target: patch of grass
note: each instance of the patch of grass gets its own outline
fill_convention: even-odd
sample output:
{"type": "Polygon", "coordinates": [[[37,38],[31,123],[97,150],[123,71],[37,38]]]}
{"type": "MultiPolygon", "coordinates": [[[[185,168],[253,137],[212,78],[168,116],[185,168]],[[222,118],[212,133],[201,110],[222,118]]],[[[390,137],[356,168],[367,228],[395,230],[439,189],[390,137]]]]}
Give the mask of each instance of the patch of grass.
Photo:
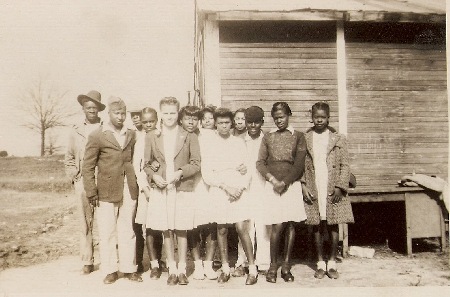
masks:
{"type": "Polygon", "coordinates": [[[71,185],[64,172],[64,155],[55,155],[57,156],[43,157],[12,157],[0,158],[0,189],[7,189],[19,191],[59,192],[64,192],[71,189],[71,185]]]}

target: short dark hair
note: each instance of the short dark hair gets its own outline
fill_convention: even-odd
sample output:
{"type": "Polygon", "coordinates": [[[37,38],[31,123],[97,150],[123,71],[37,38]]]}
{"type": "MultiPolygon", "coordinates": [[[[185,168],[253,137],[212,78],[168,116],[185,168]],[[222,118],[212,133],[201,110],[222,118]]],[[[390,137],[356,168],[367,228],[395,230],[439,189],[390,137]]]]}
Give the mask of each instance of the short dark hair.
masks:
{"type": "Polygon", "coordinates": [[[288,116],[292,116],[292,112],[288,104],[289,103],[283,102],[277,102],[272,105],[271,113],[272,117],[273,117],[275,112],[279,110],[281,110],[285,112],[288,116]]]}
{"type": "Polygon", "coordinates": [[[221,117],[222,118],[228,118],[231,120],[232,126],[233,128],[233,121],[234,117],[233,114],[230,109],[221,107],[220,107],[216,109],[214,113],[214,119],[217,123],[217,118],[221,117]]]}
{"type": "Polygon", "coordinates": [[[237,113],[241,112],[245,114],[246,108],[241,108],[237,109],[233,114],[233,117],[235,117],[237,113]]]}
{"type": "Polygon", "coordinates": [[[326,102],[320,101],[321,102],[316,102],[312,107],[311,111],[311,115],[313,115],[315,111],[320,110],[321,110],[325,111],[328,117],[330,116],[330,108],[328,104],[326,102]]]}
{"type": "Polygon", "coordinates": [[[201,115],[200,113],[202,120],[203,118],[205,113],[210,113],[214,115],[214,113],[217,108],[216,106],[212,105],[209,105],[205,106],[201,111],[201,115]]]}
{"type": "Polygon", "coordinates": [[[185,106],[181,108],[178,114],[178,122],[181,126],[181,121],[184,116],[196,116],[200,121],[201,116],[201,112],[200,107],[188,105],[190,106],[185,106]]]}
{"type": "Polygon", "coordinates": [[[148,107],[146,107],[142,109],[140,113],[141,117],[144,113],[151,113],[155,115],[157,118],[158,116],[157,112],[154,108],[148,107]]]}

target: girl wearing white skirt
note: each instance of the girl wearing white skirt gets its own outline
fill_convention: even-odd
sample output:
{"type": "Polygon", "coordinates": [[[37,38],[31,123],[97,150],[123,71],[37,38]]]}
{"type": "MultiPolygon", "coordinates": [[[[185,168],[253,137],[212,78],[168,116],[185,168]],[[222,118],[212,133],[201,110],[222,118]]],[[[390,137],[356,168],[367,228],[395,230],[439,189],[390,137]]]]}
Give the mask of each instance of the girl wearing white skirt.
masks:
{"type": "Polygon", "coordinates": [[[227,237],[228,233],[227,224],[235,224],[238,235],[241,241],[247,258],[249,263],[249,274],[246,281],[246,285],[254,285],[257,281],[257,272],[254,257],[252,243],[247,228],[248,221],[251,217],[250,207],[245,189],[249,186],[250,176],[247,172],[248,165],[247,150],[244,140],[235,136],[231,135],[230,131],[232,127],[233,119],[233,115],[231,111],[225,108],[217,108],[214,114],[214,118],[216,123],[217,133],[212,146],[208,145],[202,153],[202,173],[205,183],[210,186],[210,192],[211,204],[210,212],[212,216],[217,224],[217,234],[222,263],[222,271],[218,279],[218,283],[224,283],[228,281],[230,277],[230,269],[228,261],[228,248],[227,237]]]}
{"type": "Polygon", "coordinates": [[[193,133],[189,133],[178,126],[179,101],[173,97],[165,97],[160,102],[160,108],[162,124],[161,132],[156,130],[146,135],[145,151],[144,155],[145,163],[144,170],[147,174],[152,186],[149,200],[146,224],[148,228],[163,231],[164,243],[169,271],[168,285],[185,285],[189,283],[186,274],[187,244],[187,230],[192,230],[194,223],[194,203],[191,195],[186,195],[187,192],[192,192],[196,173],[200,171],[200,153],[197,135],[193,133]],[[175,252],[173,236],[173,231],[177,237],[178,257],[178,268],[175,260],[175,252]],[[155,173],[150,165],[155,160],[161,165],[155,173]]]}
{"type": "Polygon", "coordinates": [[[276,127],[268,133],[264,135],[260,149],[257,164],[257,170],[266,178],[265,217],[265,223],[272,226],[270,245],[271,262],[270,267],[266,275],[266,281],[276,283],[278,264],[278,256],[280,237],[286,224],[288,228],[286,234],[285,251],[285,255],[281,270],[281,277],[287,282],[292,282],[294,278],[290,271],[290,256],[292,251],[295,238],[295,231],[293,222],[300,222],[306,219],[301,186],[300,179],[304,171],[304,165],[306,153],[306,144],[304,134],[293,129],[289,124],[289,118],[292,114],[289,105],[285,102],[277,102],[272,106],[271,114],[275,123],[276,127]]]}

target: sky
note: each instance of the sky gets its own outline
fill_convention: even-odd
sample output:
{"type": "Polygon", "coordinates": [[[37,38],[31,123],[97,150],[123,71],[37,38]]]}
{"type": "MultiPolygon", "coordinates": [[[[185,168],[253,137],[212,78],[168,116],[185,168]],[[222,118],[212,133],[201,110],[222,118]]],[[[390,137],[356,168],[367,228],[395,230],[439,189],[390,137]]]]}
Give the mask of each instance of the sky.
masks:
{"type": "MultiPolygon", "coordinates": [[[[38,134],[21,126],[28,117],[17,108],[17,102],[33,84],[40,80],[48,87],[60,92],[68,92],[62,100],[79,115],[67,120],[69,125],[82,119],[81,107],[75,99],[80,94],[85,94],[91,90],[100,90],[104,102],[112,95],[120,97],[131,107],[156,106],[160,99],[165,96],[176,96],[183,104],[187,102],[187,91],[193,91],[194,47],[194,1],[187,0],[113,1],[100,0],[92,1],[80,0],[76,1],[60,0],[9,1],[0,0],[0,107],[0,150],[6,150],[9,155],[24,156],[40,155],[40,139],[38,134]]],[[[65,145],[67,133],[66,127],[56,132],[58,144],[65,145]]],[[[101,115],[105,120],[107,115],[104,111],[101,115]]]]}

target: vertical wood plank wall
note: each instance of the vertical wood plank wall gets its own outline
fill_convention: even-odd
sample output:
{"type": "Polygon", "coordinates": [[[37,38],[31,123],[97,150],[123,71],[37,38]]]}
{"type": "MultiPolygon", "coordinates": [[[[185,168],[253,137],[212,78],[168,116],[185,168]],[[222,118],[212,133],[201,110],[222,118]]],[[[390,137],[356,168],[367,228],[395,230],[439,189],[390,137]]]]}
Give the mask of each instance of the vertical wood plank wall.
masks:
{"type": "Polygon", "coordinates": [[[348,110],[348,128],[349,148],[352,172],[358,177],[358,185],[376,188],[395,185],[400,176],[414,172],[447,177],[448,139],[448,118],[446,62],[445,50],[434,45],[392,44],[370,43],[346,43],[347,65],[348,110]]]}
{"type": "Polygon", "coordinates": [[[300,131],[304,131],[311,126],[309,109],[316,101],[325,101],[329,103],[332,111],[331,125],[338,129],[337,75],[336,64],[336,43],[320,43],[305,42],[301,43],[220,43],[220,61],[221,83],[222,106],[235,110],[241,107],[248,107],[252,105],[258,105],[264,109],[266,121],[263,128],[275,127],[269,112],[276,101],[284,101],[288,102],[292,110],[291,124],[300,131]]]}

